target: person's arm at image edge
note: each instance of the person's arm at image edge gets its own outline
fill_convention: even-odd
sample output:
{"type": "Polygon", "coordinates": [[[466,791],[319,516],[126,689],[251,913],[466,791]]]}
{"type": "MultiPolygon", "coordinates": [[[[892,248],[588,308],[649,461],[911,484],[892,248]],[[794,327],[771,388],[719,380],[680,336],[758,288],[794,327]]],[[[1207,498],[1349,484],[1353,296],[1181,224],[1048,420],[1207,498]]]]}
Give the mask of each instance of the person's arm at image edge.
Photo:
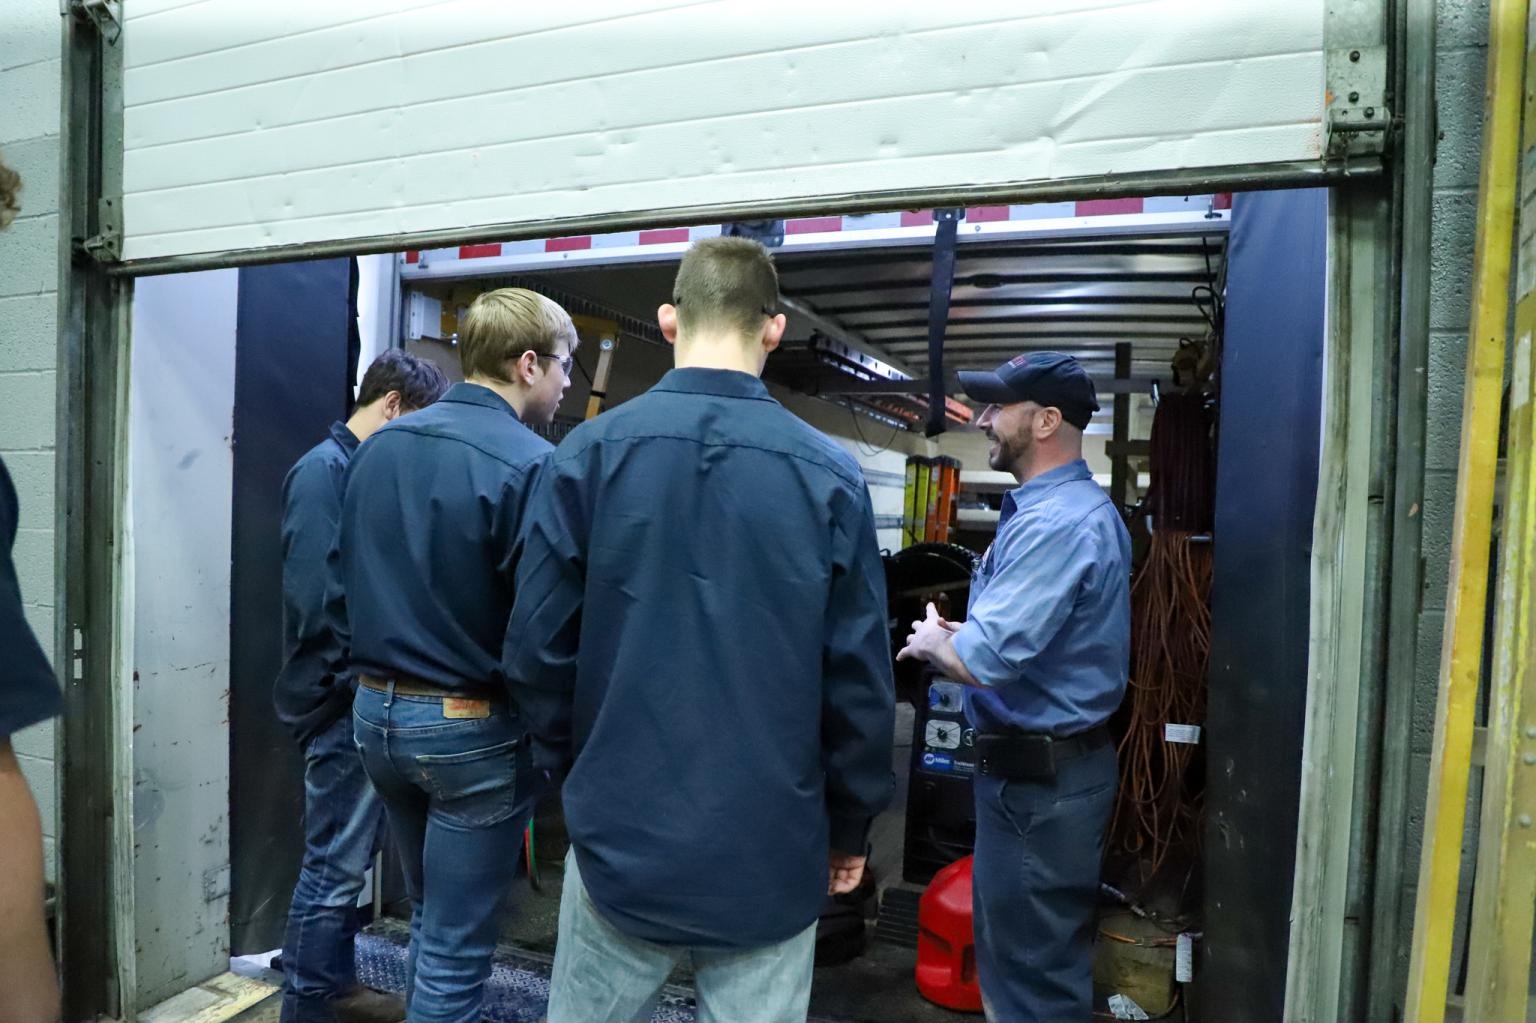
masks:
{"type": "Polygon", "coordinates": [[[0,1023],[51,1023],[59,1018],[59,994],[45,920],[42,828],[38,807],[7,737],[0,740],[0,820],[5,823],[0,835],[0,1023]]]}

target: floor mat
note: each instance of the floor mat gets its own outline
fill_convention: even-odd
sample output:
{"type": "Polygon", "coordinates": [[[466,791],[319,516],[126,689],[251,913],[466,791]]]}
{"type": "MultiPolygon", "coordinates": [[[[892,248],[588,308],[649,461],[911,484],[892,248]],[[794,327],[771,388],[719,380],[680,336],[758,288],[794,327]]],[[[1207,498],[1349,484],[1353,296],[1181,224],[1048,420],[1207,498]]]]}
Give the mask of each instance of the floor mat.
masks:
{"type": "MultiPolygon", "coordinates": [[[[503,945],[497,949],[482,1016],[487,1023],[539,1023],[544,1017],[548,1000],[551,961],[549,957],[503,945]]],[[[400,993],[405,988],[408,929],[392,920],[373,925],[357,937],[356,952],[359,982],[375,988],[400,993]]],[[[696,1023],[692,991],[670,984],[662,993],[650,1023],[696,1023]]],[[[811,1017],[807,1023],[839,1023],[835,1020],[811,1017]]]]}
{"type": "Polygon", "coordinates": [[[906,949],[916,950],[919,933],[919,915],[921,890],[900,886],[893,886],[886,889],[882,897],[878,921],[873,940],[906,949]]]}

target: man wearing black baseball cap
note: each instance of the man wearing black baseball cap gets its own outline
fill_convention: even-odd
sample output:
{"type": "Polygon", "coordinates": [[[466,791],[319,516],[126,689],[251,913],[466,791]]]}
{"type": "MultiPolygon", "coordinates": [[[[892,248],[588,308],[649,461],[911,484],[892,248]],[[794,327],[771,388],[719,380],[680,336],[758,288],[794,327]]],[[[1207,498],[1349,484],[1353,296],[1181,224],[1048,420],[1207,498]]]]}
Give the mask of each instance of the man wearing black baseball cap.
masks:
{"type": "MultiPolygon", "coordinates": [[[[1041,408],[1056,407],[1064,421],[1074,427],[1079,458],[1082,432],[1099,407],[1093,382],[1076,358],[1055,352],[1039,352],[1017,356],[992,371],[960,371],[957,375],[966,396],[985,405],[1005,406],[1028,403],[1041,408]]],[[[986,423],[980,422],[982,429],[990,431],[986,423]]]]}
{"type": "Polygon", "coordinates": [[[965,713],[976,734],[976,837],[973,894],[978,975],[988,1019],[997,1023],[1048,1023],[1091,1018],[1092,950],[1100,864],[1117,778],[1115,755],[1105,725],[1123,696],[1128,674],[1130,539],[1119,513],[1082,460],[1082,432],[1099,406],[1092,382],[1075,358],[1057,353],[1030,353],[1011,360],[991,372],[960,372],[960,383],[967,396],[987,405],[977,423],[991,440],[990,465],[1013,474],[1021,486],[1005,495],[997,533],[973,581],[966,622],[949,623],[930,605],[897,658],[926,660],[942,676],[966,684],[965,713]]]}

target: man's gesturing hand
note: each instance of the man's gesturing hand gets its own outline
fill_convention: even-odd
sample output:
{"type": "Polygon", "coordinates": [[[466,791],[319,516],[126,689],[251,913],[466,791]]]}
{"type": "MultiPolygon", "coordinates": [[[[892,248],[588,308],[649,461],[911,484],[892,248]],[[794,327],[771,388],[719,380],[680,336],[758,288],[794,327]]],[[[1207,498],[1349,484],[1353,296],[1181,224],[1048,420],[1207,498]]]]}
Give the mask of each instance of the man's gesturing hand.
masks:
{"type": "Polygon", "coordinates": [[[959,625],[943,619],[939,614],[934,604],[931,602],[927,604],[927,614],[926,619],[912,622],[912,630],[907,639],[906,644],[896,657],[898,661],[913,658],[931,662],[934,654],[949,636],[959,629],[959,625]]]}

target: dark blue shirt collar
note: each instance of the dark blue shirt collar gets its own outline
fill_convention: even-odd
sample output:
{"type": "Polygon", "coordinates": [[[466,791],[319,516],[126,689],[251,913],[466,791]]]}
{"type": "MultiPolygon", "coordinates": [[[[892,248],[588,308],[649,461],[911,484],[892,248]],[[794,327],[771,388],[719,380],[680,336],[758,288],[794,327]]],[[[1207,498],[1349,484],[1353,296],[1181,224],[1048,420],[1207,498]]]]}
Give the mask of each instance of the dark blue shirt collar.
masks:
{"type": "Polygon", "coordinates": [[[356,450],[360,443],[359,439],[344,422],[338,421],[330,426],[330,436],[341,448],[346,455],[350,457],[356,450]]]}
{"type": "Polygon", "coordinates": [[[760,379],[751,374],[735,370],[689,367],[672,369],[654,386],[653,390],[701,394],[772,401],[773,399],[760,379]]]}
{"type": "Polygon", "coordinates": [[[520,417],[517,412],[501,395],[482,385],[465,382],[460,382],[452,385],[439,401],[476,405],[506,413],[521,422],[520,417]]]}

